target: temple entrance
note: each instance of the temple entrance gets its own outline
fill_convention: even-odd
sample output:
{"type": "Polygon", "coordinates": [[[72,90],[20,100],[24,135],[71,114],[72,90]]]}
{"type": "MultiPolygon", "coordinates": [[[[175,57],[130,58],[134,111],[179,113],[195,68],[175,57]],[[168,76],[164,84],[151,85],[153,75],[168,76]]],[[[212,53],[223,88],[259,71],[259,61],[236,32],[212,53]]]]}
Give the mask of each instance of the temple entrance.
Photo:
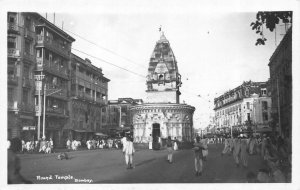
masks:
{"type": "Polygon", "coordinates": [[[156,123],[155,122],[152,126],[152,131],[153,143],[157,143],[160,136],[160,124],[156,123]]]}

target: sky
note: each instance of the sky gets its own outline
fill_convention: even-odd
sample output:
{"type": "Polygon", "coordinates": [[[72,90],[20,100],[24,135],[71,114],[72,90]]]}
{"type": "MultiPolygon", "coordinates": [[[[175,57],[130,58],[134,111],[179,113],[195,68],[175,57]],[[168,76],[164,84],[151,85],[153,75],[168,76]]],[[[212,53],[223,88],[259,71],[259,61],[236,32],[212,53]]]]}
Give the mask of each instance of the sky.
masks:
{"type": "MultiPolygon", "coordinates": [[[[104,76],[110,79],[108,95],[109,100],[128,97],[145,99],[146,95],[146,77],[150,56],[160,35],[158,28],[162,25],[162,30],[169,41],[178,63],[179,72],[182,76],[182,84],[180,101],[195,107],[194,122],[195,128],[208,126],[209,116],[213,116],[213,99],[223,93],[240,85],[245,81],[267,81],[269,77],[269,59],[276,48],[275,43],[275,33],[266,33],[267,42],[266,46],[255,46],[257,36],[250,26],[251,22],[255,21],[256,12],[226,12],[217,14],[213,13],[179,13],[173,12],[143,13],[95,13],[89,14],[55,13],[55,24],[61,28],[63,23],[63,29],[77,40],[72,45],[74,53],[83,58],[89,58],[94,65],[103,69],[104,76]],[[121,69],[95,58],[96,57],[138,74],[134,74],[121,69]]],[[[279,26],[277,33],[277,45],[284,33],[284,26],[279,26]]],[[[54,13],[47,13],[48,20],[54,23],[54,13]]],[[[45,12],[39,14],[46,16],[45,12]]]]}
{"type": "MultiPolygon", "coordinates": [[[[182,77],[182,82],[180,102],[194,106],[196,110],[194,114],[194,128],[203,128],[207,126],[209,121],[209,116],[213,116],[213,99],[223,93],[240,85],[245,81],[267,81],[269,77],[269,59],[276,48],[275,41],[275,33],[265,31],[265,35],[268,40],[266,46],[255,46],[257,36],[250,26],[251,22],[255,21],[257,11],[266,10],[276,10],[282,7],[282,4],[271,3],[266,6],[260,1],[243,1],[231,0],[226,3],[220,0],[204,1],[190,1],[186,3],[177,0],[153,1],[140,0],[124,1],[82,1],[78,0],[66,5],[58,1],[43,1],[43,4],[34,4],[35,1],[27,1],[27,4],[18,8],[14,7],[17,11],[35,11],[39,13],[50,21],[54,23],[54,12],[55,14],[55,24],[69,34],[77,40],[72,45],[72,52],[83,58],[89,58],[94,65],[103,69],[104,76],[111,80],[109,83],[108,100],[128,97],[146,99],[146,78],[149,60],[160,34],[158,29],[161,25],[165,35],[169,41],[178,63],[179,72],[182,77]],[[130,71],[128,72],[112,65],[116,65],[130,71]]],[[[278,44],[284,33],[283,26],[278,26],[276,38],[278,44]]],[[[288,7],[293,7],[293,4],[284,3],[288,7]]],[[[3,1],[8,3],[12,1],[3,1]]]]}

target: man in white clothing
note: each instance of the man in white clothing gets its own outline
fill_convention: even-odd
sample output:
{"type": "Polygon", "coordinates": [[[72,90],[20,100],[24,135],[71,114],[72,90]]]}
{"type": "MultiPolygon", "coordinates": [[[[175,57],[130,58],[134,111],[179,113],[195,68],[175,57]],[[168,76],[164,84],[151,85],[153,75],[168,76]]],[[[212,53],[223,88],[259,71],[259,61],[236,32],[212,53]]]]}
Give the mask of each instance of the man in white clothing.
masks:
{"type": "Polygon", "coordinates": [[[133,156],[135,151],[132,140],[130,137],[127,137],[127,141],[126,142],[123,146],[123,153],[125,156],[125,160],[127,167],[127,169],[131,169],[133,168],[132,163],[133,165],[133,156]]]}

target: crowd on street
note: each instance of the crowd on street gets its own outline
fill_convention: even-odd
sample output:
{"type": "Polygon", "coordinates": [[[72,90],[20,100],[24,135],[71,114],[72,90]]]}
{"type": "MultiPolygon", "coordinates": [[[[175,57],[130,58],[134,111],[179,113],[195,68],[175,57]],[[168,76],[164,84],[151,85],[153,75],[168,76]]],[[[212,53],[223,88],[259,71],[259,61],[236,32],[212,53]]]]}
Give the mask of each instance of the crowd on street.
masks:
{"type": "Polygon", "coordinates": [[[227,137],[224,138],[224,148],[222,152],[221,151],[221,156],[226,155],[232,155],[237,168],[238,167],[242,167],[247,168],[248,164],[249,156],[254,155],[259,155],[265,166],[265,167],[258,171],[257,174],[250,172],[247,174],[248,182],[276,182],[280,183],[291,182],[291,143],[290,139],[286,138],[284,140],[281,136],[275,137],[267,134],[256,136],[247,136],[242,134],[233,138],[227,137]]]}
{"type": "Polygon", "coordinates": [[[79,150],[77,149],[81,147],[84,148],[86,147],[88,150],[97,149],[118,149],[122,148],[122,144],[120,139],[116,138],[100,138],[96,139],[90,139],[86,141],[72,140],[72,142],[69,138],[66,142],[66,148],[69,150],[79,150]]]}

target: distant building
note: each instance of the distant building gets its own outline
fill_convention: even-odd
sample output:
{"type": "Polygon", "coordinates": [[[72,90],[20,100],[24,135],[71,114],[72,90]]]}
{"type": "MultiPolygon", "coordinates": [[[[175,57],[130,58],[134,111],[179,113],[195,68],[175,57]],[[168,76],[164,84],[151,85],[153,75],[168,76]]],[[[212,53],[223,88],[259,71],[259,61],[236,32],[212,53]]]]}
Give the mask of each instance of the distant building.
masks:
{"type": "MultiPolygon", "coordinates": [[[[130,110],[132,106],[138,105],[143,103],[143,99],[123,98],[118,98],[118,100],[109,100],[108,105],[108,106],[102,109],[105,110],[106,114],[106,118],[104,119],[106,122],[104,126],[106,135],[107,134],[114,134],[124,132],[133,132],[133,127],[132,129],[133,123],[132,114],[130,110]]],[[[105,117],[104,114],[103,117],[105,117]]]]}
{"type": "Polygon", "coordinates": [[[215,109],[214,107],[215,115],[215,133],[219,134],[223,134],[225,133],[230,134],[232,129],[234,133],[249,132],[261,132],[272,131],[269,125],[271,120],[271,106],[272,102],[271,99],[269,86],[269,82],[256,82],[248,81],[239,86],[234,89],[229,91],[218,97],[214,99],[215,109]]]}
{"type": "Polygon", "coordinates": [[[65,132],[64,140],[68,139],[87,140],[94,137],[98,133],[103,132],[103,125],[106,123],[101,120],[103,115],[102,110],[103,107],[107,106],[108,102],[108,83],[110,80],[106,78],[102,72],[102,69],[97,67],[93,65],[89,59],[83,59],[72,53],[71,55],[70,82],[71,80],[70,101],[70,114],[68,126],[64,128],[65,132]]]}
{"type": "Polygon", "coordinates": [[[150,59],[146,84],[147,84],[147,96],[144,104],[133,106],[131,109],[133,116],[133,125],[134,141],[140,143],[150,142],[149,141],[152,137],[154,142],[158,142],[158,139],[165,139],[169,136],[173,139],[177,139],[180,141],[192,141],[194,135],[193,122],[193,115],[195,108],[186,104],[180,104],[180,96],[181,76],[179,73],[175,56],[168,41],[162,32],[160,39],[156,44],[150,59]]]}
{"type": "Polygon", "coordinates": [[[269,62],[270,76],[270,83],[272,95],[272,127],[281,135],[292,138],[292,28],[289,29],[271,57],[269,62]]]}

